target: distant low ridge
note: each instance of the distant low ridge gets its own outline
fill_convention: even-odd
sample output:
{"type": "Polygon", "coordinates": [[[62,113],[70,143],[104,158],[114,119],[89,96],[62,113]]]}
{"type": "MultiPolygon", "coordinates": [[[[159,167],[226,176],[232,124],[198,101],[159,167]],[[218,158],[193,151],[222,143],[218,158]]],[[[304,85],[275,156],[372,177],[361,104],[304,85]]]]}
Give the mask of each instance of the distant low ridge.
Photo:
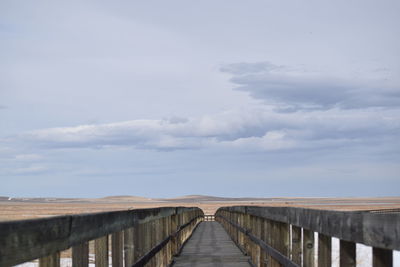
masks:
{"type": "Polygon", "coordinates": [[[99,199],[112,200],[119,200],[140,201],[151,201],[154,199],[150,198],[143,197],[137,196],[123,195],[119,195],[117,196],[109,196],[101,198],[99,199]]]}

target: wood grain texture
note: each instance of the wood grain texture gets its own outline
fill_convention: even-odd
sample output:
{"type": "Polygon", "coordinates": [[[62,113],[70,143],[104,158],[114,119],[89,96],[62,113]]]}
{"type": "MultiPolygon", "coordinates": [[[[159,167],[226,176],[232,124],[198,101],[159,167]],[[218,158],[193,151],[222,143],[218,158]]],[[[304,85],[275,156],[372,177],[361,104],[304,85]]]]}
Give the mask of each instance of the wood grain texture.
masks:
{"type": "Polygon", "coordinates": [[[72,248],[72,265],[75,267],[85,267],[89,266],[89,242],[85,242],[83,243],[82,243],[73,247],[72,248]]]}
{"type": "Polygon", "coordinates": [[[306,229],[303,229],[303,266],[306,267],[312,267],[315,265],[314,262],[314,251],[315,247],[314,240],[314,232],[310,230],[306,229]]]}
{"type": "Polygon", "coordinates": [[[354,242],[350,242],[342,240],[340,240],[340,253],[339,251],[340,257],[340,267],[355,267],[356,265],[356,245],[354,242]]]}
{"type": "Polygon", "coordinates": [[[221,225],[217,222],[208,222],[201,222],[189,240],[184,247],[181,253],[175,260],[174,267],[199,266],[218,266],[225,267],[223,266],[236,267],[250,267],[250,264],[248,263],[249,257],[244,255],[233,242],[221,225]]]}
{"type": "Polygon", "coordinates": [[[108,263],[109,260],[108,251],[109,246],[108,241],[108,235],[104,236],[95,240],[95,266],[98,267],[108,267],[109,264],[108,263]]]}
{"type": "Polygon", "coordinates": [[[105,212],[89,214],[71,215],[31,220],[0,222],[0,266],[5,266],[16,265],[21,263],[50,255],[58,251],[62,251],[79,244],[115,232],[131,227],[139,223],[143,223],[175,214],[197,210],[199,208],[186,208],[182,207],[172,208],[165,208],[141,209],[136,210],[105,212]]]}
{"type": "Polygon", "coordinates": [[[274,221],[288,223],[298,227],[309,229],[325,235],[374,247],[396,250],[400,250],[400,213],[384,213],[341,211],[322,210],[292,207],[268,207],[246,206],[237,206],[235,207],[225,207],[218,209],[217,213],[224,210],[231,212],[237,212],[262,217],[274,221]]]}
{"type": "Polygon", "coordinates": [[[331,237],[322,234],[318,234],[318,267],[331,267],[332,261],[332,255],[331,257],[332,249],[332,244],[331,237]]]}
{"type": "Polygon", "coordinates": [[[53,253],[53,254],[39,259],[39,267],[60,267],[60,254],[58,251],[57,253],[53,253]]]}
{"type": "Polygon", "coordinates": [[[134,229],[135,228],[131,227],[124,230],[124,256],[125,266],[131,266],[133,265],[135,261],[134,256],[134,248],[135,250],[134,243],[134,229]]]}
{"type": "Polygon", "coordinates": [[[112,266],[115,267],[123,267],[123,232],[116,232],[111,235],[112,259],[112,266]]]}
{"type": "Polygon", "coordinates": [[[292,261],[299,265],[301,265],[302,249],[301,244],[302,236],[302,232],[300,227],[292,226],[292,261]]]}

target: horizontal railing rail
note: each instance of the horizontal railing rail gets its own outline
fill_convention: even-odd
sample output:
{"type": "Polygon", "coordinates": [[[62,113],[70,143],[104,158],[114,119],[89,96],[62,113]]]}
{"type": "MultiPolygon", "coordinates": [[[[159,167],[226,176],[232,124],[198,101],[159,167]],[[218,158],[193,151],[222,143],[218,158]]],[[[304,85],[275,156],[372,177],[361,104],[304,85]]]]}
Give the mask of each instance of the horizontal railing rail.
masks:
{"type": "MultiPolygon", "coordinates": [[[[88,242],[94,240],[96,265],[108,264],[109,235],[111,237],[112,251],[112,262],[113,266],[130,266],[150,252],[152,260],[158,253],[157,261],[167,265],[194,228],[202,219],[204,214],[200,208],[171,207],[144,209],[60,216],[38,219],[0,222],[0,266],[11,266],[40,258],[39,266],[59,266],[60,251],[72,248],[72,263],[76,266],[87,266],[89,249],[88,242]]],[[[149,258],[146,262],[153,266],[152,262],[149,258]]]]}
{"type": "Polygon", "coordinates": [[[248,253],[256,266],[266,266],[266,264],[289,266],[315,266],[314,255],[315,251],[314,234],[318,232],[318,253],[317,258],[318,266],[331,266],[332,237],[338,238],[340,242],[340,266],[355,266],[356,258],[356,243],[372,246],[372,266],[393,266],[393,250],[400,250],[400,213],[392,212],[342,211],[321,210],[289,207],[270,207],[240,206],[219,208],[216,214],[216,219],[222,223],[234,241],[248,253]]]}

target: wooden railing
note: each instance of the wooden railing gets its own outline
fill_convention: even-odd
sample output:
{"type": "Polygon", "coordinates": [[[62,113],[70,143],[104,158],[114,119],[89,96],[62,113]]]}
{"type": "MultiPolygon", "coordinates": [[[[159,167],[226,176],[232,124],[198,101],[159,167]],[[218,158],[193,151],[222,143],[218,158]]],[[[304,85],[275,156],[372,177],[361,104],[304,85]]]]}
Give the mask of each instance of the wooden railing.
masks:
{"type": "Polygon", "coordinates": [[[395,210],[387,213],[383,212],[367,212],[333,211],[285,207],[267,207],[242,206],[238,207],[226,207],[218,209],[216,213],[216,220],[221,222],[233,240],[244,252],[250,255],[252,263],[256,266],[300,266],[309,267],[318,266],[332,266],[332,237],[338,238],[340,242],[339,248],[340,266],[356,266],[356,243],[372,246],[372,260],[371,265],[375,267],[391,267],[393,263],[393,250],[400,250],[400,212],[395,210]],[[318,254],[314,255],[315,251],[314,236],[318,232],[318,254]]]}
{"type": "Polygon", "coordinates": [[[212,214],[205,214],[204,217],[204,221],[215,221],[215,215],[214,214],[210,215],[212,214]]]}
{"type": "Polygon", "coordinates": [[[181,247],[200,221],[203,220],[203,212],[198,208],[168,207],[164,208],[144,209],[87,214],[71,215],[29,220],[4,222],[0,223],[0,266],[11,266],[37,259],[40,267],[55,266],[60,266],[60,252],[72,247],[72,266],[89,266],[89,241],[94,240],[95,266],[109,266],[109,250],[111,246],[111,260],[112,266],[166,266],[171,263],[175,254],[179,252],[181,247]]]}

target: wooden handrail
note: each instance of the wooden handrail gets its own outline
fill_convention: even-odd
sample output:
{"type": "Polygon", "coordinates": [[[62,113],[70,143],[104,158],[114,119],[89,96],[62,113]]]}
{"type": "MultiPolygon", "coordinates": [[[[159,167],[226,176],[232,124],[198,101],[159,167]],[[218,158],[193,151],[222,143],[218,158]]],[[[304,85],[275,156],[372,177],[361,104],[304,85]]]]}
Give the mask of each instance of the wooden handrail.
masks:
{"type": "Polygon", "coordinates": [[[396,250],[400,250],[400,212],[393,212],[383,213],[383,211],[378,213],[365,211],[340,211],[324,210],[289,207],[268,207],[246,206],[237,206],[233,207],[224,207],[217,210],[216,214],[223,211],[242,213],[275,221],[286,223],[326,235],[344,240],[380,248],[396,250]]]}
{"type": "Polygon", "coordinates": [[[222,223],[234,241],[250,255],[255,266],[265,266],[266,262],[271,261],[274,265],[279,263],[285,266],[290,266],[294,263],[300,266],[314,266],[314,232],[318,233],[318,266],[331,266],[332,237],[338,238],[340,242],[340,256],[341,266],[355,266],[356,256],[356,243],[364,244],[373,248],[372,267],[390,267],[393,263],[393,250],[400,250],[400,214],[398,210],[392,210],[386,213],[382,211],[377,212],[359,211],[337,211],[287,207],[234,206],[236,207],[224,207],[217,210],[216,215],[216,220],[222,223]]]}
{"type": "Polygon", "coordinates": [[[166,207],[162,208],[143,209],[106,212],[98,213],[70,215],[28,220],[0,222],[0,266],[8,266],[18,264],[35,259],[44,257],[83,243],[142,224],[165,218],[176,217],[175,224],[177,228],[195,217],[203,216],[203,212],[198,208],[174,207],[166,207]]]}

